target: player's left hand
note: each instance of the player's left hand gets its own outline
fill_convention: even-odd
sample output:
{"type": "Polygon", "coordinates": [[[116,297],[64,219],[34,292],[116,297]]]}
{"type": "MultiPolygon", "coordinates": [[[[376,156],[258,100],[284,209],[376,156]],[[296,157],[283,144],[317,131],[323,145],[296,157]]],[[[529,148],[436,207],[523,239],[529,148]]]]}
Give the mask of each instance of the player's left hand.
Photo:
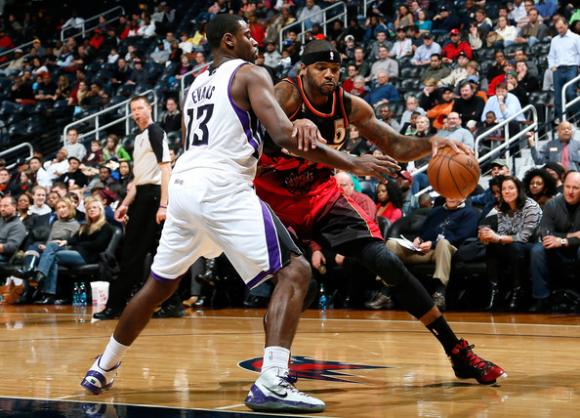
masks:
{"type": "Polygon", "coordinates": [[[397,175],[395,174],[401,170],[401,168],[395,159],[387,155],[378,155],[364,154],[355,158],[355,167],[350,171],[354,174],[360,176],[372,176],[384,181],[386,175],[390,177],[397,175]]]}
{"type": "Polygon", "coordinates": [[[161,224],[164,220],[165,221],[167,213],[167,209],[163,207],[159,207],[157,212],[156,215],[156,220],[157,224],[161,224]]]}
{"type": "Polygon", "coordinates": [[[433,136],[430,140],[432,147],[432,156],[434,157],[437,153],[439,148],[444,148],[442,147],[449,146],[456,153],[464,153],[468,155],[475,155],[472,149],[466,145],[453,139],[440,137],[438,136],[433,136]]]}
{"type": "Polygon", "coordinates": [[[293,122],[292,138],[297,140],[297,146],[300,151],[307,151],[310,149],[315,149],[319,143],[325,145],[327,141],[322,137],[315,123],[307,119],[299,119],[294,121],[293,122]]]}

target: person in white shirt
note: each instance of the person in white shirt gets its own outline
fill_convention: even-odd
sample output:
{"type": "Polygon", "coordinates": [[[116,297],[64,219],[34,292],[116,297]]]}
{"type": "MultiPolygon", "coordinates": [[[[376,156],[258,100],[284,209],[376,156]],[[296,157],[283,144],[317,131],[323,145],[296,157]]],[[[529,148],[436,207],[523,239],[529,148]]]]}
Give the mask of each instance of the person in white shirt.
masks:
{"type": "Polygon", "coordinates": [[[408,96],[406,99],[406,108],[402,115],[400,122],[400,126],[402,126],[406,123],[410,122],[411,116],[414,112],[418,112],[421,115],[425,115],[426,112],[423,108],[419,107],[418,100],[415,96],[408,96]]]}
{"type": "Polygon", "coordinates": [[[64,174],[68,171],[69,166],[68,159],[68,152],[65,148],[61,148],[57,153],[55,158],[51,161],[45,162],[44,167],[45,169],[51,177],[53,179],[60,176],[64,174]]]}
{"type": "Polygon", "coordinates": [[[399,78],[399,64],[394,60],[389,57],[389,50],[385,47],[379,47],[379,59],[372,64],[369,80],[373,80],[377,79],[380,72],[384,72],[391,78],[399,78]]]}
{"type": "Polygon", "coordinates": [[[42,186],[38,185],[33,187],[32,191],[33,197],[33,203],[29,209],[29,213],[40,216],[50,213],[51,209],[46,203],[47,194],[46,189],[42,186]]]}
{"type": "MultiPolygon", "coordinates": [[[[561,17],[556,20],[555,25],[558,35],[552,38],[550,48],[548,55],[548,65],[553,75],[554,91],[556,92],[554,99],[556,119],[562,118],[562,97],[561,92],[564,85],[578,75],[578,68],[580,65],[580,36],[572,32],[568,27],[568,23],[565,18],[561,17]]],[[[575,97],[576,89],[571,85],[566,92],[567,101],[571,100],[575,97]]]]}
{"type": "Polygon", "coordinates": [[[82,144],[78,142],[78,132],[76,128],[70,128],[67,132],[67,140],[66,144],[64,148],[68,151],[68,157],[75,157],[81,161],[83,161],[87,153],[86,147],[82,144]]]}
{"type": "Polygon", "coordinates": [[[66,21],[63,25],[61,29],[66,29],[70,28],[77,29],[82,29],[84,25],[85,21],[83,18],[77,16],[77,12],[73,10],[72,17],[66,21]]]}
{"type": "Polygon", "coordinates": [[[514,0],[513,6],[513,10],[509,13],[508,18],[516,22],[518,27],[523,27],[527,22],[527,13],[525,7],[524,0],[514,0]]]}
{"type": "Polygon", "coordinates": [[[513,44],[515,40],[518,36],[518,31],[516,27],[508,25],[508,19],[504,16],[500,16],[497,22],[497,26],[495,32],[502,37],[503,41],[504,47],[507,47],[513,44]]]}
{"type": "Polygon", "coordinates": [[[36,183],[41,186],[49,189],[52,185],[52,177],[42,166],[41,159],[34,157],[29,160],[29,166],[31,170],[35,175],[36,183]]]}
{"type": "Polygon", "coordinates": [[[423,40],[423,45],[419,46],[416,50],[412,60],[411,59],[411,64],[417,66],[425,66],[431,64],[431,56],[434,54],[440,54],[442,50],[440,45],[434,41],[432,35],[428,33],[422,34],[423,40]]]}
{"type": "Polygon", "coordinates": [[[298,21],[305,21],[304,27],[307,29],[310,29],[314,23],[322,23],[323,13],[321,13],[321,8],[317,5],[314,4],[314,0],[306,0],[305,7],[303,7],[297,15],[298,21]]]}
{"type": "Polygon", "coordinates": [[[401,27],[396,30],[397,41],[394,44],[389,55],[399,60],[406,57],[413,55],[412,41],[406,35],[406,30],[401,27]]]}
{"type": "MultiPolygon", "coordinates": [[[[511,117],[520,111],[521,111],[521,105],[519,99],[514,95],[508,92],[506,83],[502,82],[497,85],[496,90],[496,95],[489,98],[482,113],[481,122],[485,121],[487,112],[493,112],[495,115],[498,123],[503,121],[511,117]]],[[[520,114],[515,120],[521,121],[525,120],[523,114],[520,114]]]]}
{"type": "Polygon", "coordinates": [[[471,132],[461,126],[461,118],[457,112],[451,112],[447,117],[447,128],[439,131],[438,135],[456,140],[464,144],[473,149],[474,149],[475,143],[474,138],[471,132]]]}

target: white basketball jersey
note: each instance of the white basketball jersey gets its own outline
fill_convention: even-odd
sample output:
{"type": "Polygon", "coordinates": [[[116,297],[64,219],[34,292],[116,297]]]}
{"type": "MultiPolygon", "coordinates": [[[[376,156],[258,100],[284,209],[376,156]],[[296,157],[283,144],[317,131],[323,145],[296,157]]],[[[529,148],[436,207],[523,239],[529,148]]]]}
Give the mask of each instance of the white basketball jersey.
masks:
{"type": "Polygon", "coordinates": [[[230,84],[237,70],[249,62],[239,59],[223,62],[217,69],[205,71],[195,79],[188,91],[184,103],[183,114],[187,135],[184,154],[179,158],[172,173],[177,174],[199,169],[213,169],[222,170],[244,178],[251,183],[256,173],[257,162],[261,154],[264,129],[252,111],[246,112],[237,106],[230,94],[230,84]]]}

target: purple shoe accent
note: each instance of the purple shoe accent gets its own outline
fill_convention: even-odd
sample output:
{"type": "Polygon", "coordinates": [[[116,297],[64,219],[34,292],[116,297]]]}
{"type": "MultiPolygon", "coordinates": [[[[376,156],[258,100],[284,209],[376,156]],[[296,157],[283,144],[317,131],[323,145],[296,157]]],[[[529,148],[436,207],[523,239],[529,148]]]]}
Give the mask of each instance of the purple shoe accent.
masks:
{"type": "Polygon", "coordinates": [[[306,412],[321,411],[320,407],[302,402],[286,400],[281,397],[269,396],[264,393],[254,383],[250,389],[250,393],[245,400],[245,405],[251,409],[257,411],[288,411],[295,412],[304,411],[306,412]]]}
{"type": "Polygon", "coordinates": [[[106,379],[100,372],[93,370],[89,370],[84,378],[80,384],[92,393],[96,395],[100,394],[104,390],[106,390],[112,386],[113,383],[107,384],[106,379]],[[101,383],[101,387],[96,386],[87,379],[87,377],[93,377],[97,379],[101,383]]]}

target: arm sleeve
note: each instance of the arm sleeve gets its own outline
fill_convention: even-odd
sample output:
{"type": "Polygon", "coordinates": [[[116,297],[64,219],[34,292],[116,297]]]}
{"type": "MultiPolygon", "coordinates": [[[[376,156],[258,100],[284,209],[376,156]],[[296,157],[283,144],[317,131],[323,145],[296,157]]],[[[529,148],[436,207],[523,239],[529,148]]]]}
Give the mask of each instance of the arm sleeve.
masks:
{"type": "Polygon", "coordinates": [[[164,163],[172,161],[169,156],[169,149],[167,144],[166,135],[164,131],[158,126],[154,124],[148,127],[149,133],[149,140],[153,151],[159,164],[164,163]]]}
{"type": "Polygon", "coordinates": [[[549,68],[555,67],[556,61],[555,42],[556,38],[551,39],[551,43],[548,55],[548,64],[549,68]]]}
{"type": "Polygon", "coordinates": [[[25,226],[19,222],[14,222],[8,234],[8,238],[6,243],[4,243],[4,253],[11,254],[15,252],[20,246],[26,237],[27,233],[25,226]]]}

